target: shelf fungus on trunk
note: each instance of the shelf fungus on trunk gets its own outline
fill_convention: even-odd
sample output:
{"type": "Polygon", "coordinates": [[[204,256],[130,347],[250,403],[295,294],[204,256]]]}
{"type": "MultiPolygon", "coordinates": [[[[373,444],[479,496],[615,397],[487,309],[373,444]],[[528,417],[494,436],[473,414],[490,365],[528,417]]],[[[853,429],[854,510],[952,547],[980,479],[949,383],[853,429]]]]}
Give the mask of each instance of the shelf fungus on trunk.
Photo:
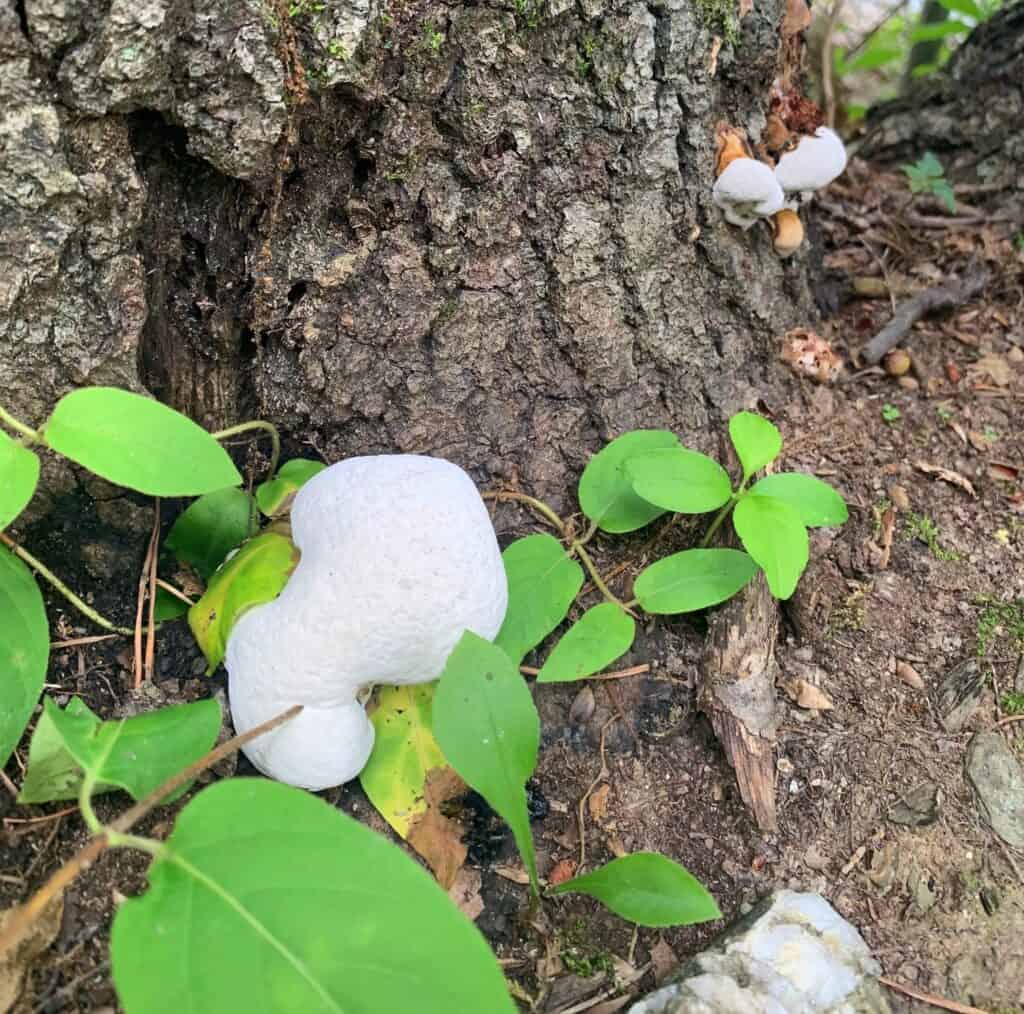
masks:
{"type": "Polygon", "coordinates": [[[459,467],[442,459],[413,455],[355,457],[333,465],[310,480],[297,494],[291,512],[292,537],[302,557],[278,598],[243,613],[230,633],[226,653],[231,708],[236,732],[243,733],[297,703],[304,710],[287,724],[247,744],[244,752],[260,771],[280,781],[313,790],[339,785],[359,775],[373,748],[374,732],[359,695],[366,686],[424,683],[439,678],[448,656],[465,629],[489,639],[497,635],[507,607],[507,580],[490,516],[471,478],[459,467]]]}

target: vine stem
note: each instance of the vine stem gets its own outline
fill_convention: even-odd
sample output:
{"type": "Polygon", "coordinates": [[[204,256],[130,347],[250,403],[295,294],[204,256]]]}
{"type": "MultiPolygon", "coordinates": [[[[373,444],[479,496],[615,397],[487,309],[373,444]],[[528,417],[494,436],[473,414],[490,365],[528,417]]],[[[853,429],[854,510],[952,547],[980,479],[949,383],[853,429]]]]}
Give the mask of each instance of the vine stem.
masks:
{"type": "Polygon", "coordinates": [[[281,444],[279,432],[276,426],[268,421],[260,420],[253,420],[211,433],[216,440],[223,440],[236,435],[254,430],[261,430],[267,433],[271,439],[272,449],[270,465],[270,474],[271,478],[276,474],[281,452],[281,444]]]}
{"type": "Polygon", "coordinates": [[[266,722],[225,742],[166,781],[142,800],[126,811],[108,827],[103,828],[74,856],[54,873],[50,878],[27,902],[12,913],[0,935],[0,956],[7,954],[19,943],[33,923],[39,918],[54,898],[92,865],[107,848],[124,846],[137,848],[157,856],[165,846],[155,839],[141,838],[126,833],[131,827],[155,808],[169,795],[206,770],[259,736],[269,732],[293,718],[303,710],[302,705],[295,705],[266,722]]]}
{"type": "Polygon", "coordinates": [[[134,634],[134,629],[118,626],[106,619],[72,591],[48,568],[28,551],[4,533],[0,531],[0,541],[54,587],[67,601],[101,628],[120,634],[130,636],[134,634]]]}
{"type": "Polygon", "coordinates": [[[42,437],[40,432],[31,428],[17,419],[0,406],[0,422],[29,439],[33,443],[42,443],[42,437]]]}
{"type": "Polygon", "coordinates": [[[492,499],[498,501],[518,501],[528,505],[553,525],[564,538],[568,535],[568,528],[564,521],[544,502],[525,494],[511,491],[496,491],[492,492],[484,492],[481,496],[485,499],[492,499]]]}
{"type": "Polygon", "coordinates": [[[737,503],[739,498],[737,494],[733,494],[727,502],[720,510],[713,520],[705,535],[698,546],[703,549],[708,546],[711,540],[721,525],[729,515],[737,503]]]}
{"type": "Polygon", "coordinates": [[[613,604],[629,614],[634,615],[629,607],[613,594],[600,576],[594,563],[581,542],[577,540],[572,544],[571,551],[575,552],[583,563],[595,585],[609,603],[613,604]]]}

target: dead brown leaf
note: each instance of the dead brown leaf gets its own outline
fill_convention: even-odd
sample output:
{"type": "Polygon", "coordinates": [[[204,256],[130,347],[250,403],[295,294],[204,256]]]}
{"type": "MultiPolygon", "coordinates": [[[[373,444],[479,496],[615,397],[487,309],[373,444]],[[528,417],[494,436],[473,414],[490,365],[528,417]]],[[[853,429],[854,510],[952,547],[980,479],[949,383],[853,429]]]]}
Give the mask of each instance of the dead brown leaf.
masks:
{"type": "Polygon", "coordinates": [[[485,907],[481,894],[482,877],[480,871],[463,867],[456,876],[454,882],[448,891],[449,896],[455,904],[471,921],[475,921],[478,916],[482,913],[485,907]]]}
{"type": "Polygon", "coordinates": [[[679,960],[673,949],[661,936],[651,948],[650,955],[654,973],[655,984],[660,986],[664,980],[679,966],[679,960]]]}
{"type": "Polygon", "coordinates": [[[973,497],[977,496],[972,483],[958,472],[925,462],[919,461],[914,464],[918,470],[928,475],[932,475],[941,480],[962,489],[973,497]]]}
{"type": "Polygon", "coordinates": [[[565,882],[574,876],[576,869],[576,863],[574,859],[567,858],[559,861],[554,865],[548,877],[548,883],[554,886],[565,882]]]}
{"type": "Polygon", "coordinates": [[[972,382],[983,381],[987,378],[998,387],[1007,387],[1014,378],[1014,370],[1003,356],[992,353],[981,357],[968,367],[968,373],[972,382]]]}
{"type": "Polygon", "coordinates": [[[432,770],[428,775],[423,788],[427,809],[412,821],[407,841],[427,862],[441,886],[447,890],[452,887],[466,858],[468,848],[462,843],[463,828],[455,821],[444,815],[442,811],[443,804],[466,792],[467,786],[452,769],[446,767],[432,770]]]}
{"type": "Polygon", "coordinates": [[[603,783],[591,793],[588,799],[588,807],[591,818],[595,823],[599,824],[603,823],[607,813],[607,808],[610,791],[610,787],[607,783],[603,783]]]}
{"type": "Polygon", "coordinates": [[[924,690],[925,686],[923,679],[911,665],[905,661],[899,660],[896,665],[896,674],[903,682],[917,690],[924,690]]]}
{"type": "Polygon", "coordinates": [[[808,28],[811,23],[811,15],[807,3],[803,0],[787,0],[786,9],[780,32],[783,39],[787,39],[808,28]]]}
{"type": "Polygon", "coordinates": [[[780,679],[780,685],[789,698],[800,707],[809,710],[831,710],[835,707],[828,695],[818,687],[801,678],[780,679]]]}
{"type": "Polygon", "coordinates": [[[521,885],[526,885],[530,882],[528,873],[522,867],[500,866],[495,866],[492,871],[502,878],[521,885]]]}

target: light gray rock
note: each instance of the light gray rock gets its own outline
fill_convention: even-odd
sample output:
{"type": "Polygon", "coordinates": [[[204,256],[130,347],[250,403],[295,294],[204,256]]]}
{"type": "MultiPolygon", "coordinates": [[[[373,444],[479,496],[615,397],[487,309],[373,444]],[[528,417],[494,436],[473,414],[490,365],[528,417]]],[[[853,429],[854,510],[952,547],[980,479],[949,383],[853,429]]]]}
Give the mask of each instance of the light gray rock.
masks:
{"type": "Polygon", "coordinates": [[[770,896],[684,968],[678,981],[657,991],[630,1008],[629,1014],[886,1014],[890,1009],[877,980],[880,971],[858,931],[842,918],[821,895],[783,890],[770,896]]]}
{"type": "Polygon", "coordinates": [[[973,737],[967,750],[967,774],[985,818],[997,835],[1010,845],[1017,848],[1024,847],[1024,770],[1014,753],[998,733],[982,731],[973,737]]]}

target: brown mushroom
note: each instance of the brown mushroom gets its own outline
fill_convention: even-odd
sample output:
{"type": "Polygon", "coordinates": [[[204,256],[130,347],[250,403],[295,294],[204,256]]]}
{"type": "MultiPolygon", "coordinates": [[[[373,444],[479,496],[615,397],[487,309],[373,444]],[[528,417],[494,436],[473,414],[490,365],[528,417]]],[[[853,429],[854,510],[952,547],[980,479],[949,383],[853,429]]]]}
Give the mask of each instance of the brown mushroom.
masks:
{"type": "Polygon", "coordinates": [[[785,208],[773,215],[774,233],[774,248],[781,258],[789,257],[799,248],[804,238],[804,230],[798,215],[792,210],[785,208]]]}

